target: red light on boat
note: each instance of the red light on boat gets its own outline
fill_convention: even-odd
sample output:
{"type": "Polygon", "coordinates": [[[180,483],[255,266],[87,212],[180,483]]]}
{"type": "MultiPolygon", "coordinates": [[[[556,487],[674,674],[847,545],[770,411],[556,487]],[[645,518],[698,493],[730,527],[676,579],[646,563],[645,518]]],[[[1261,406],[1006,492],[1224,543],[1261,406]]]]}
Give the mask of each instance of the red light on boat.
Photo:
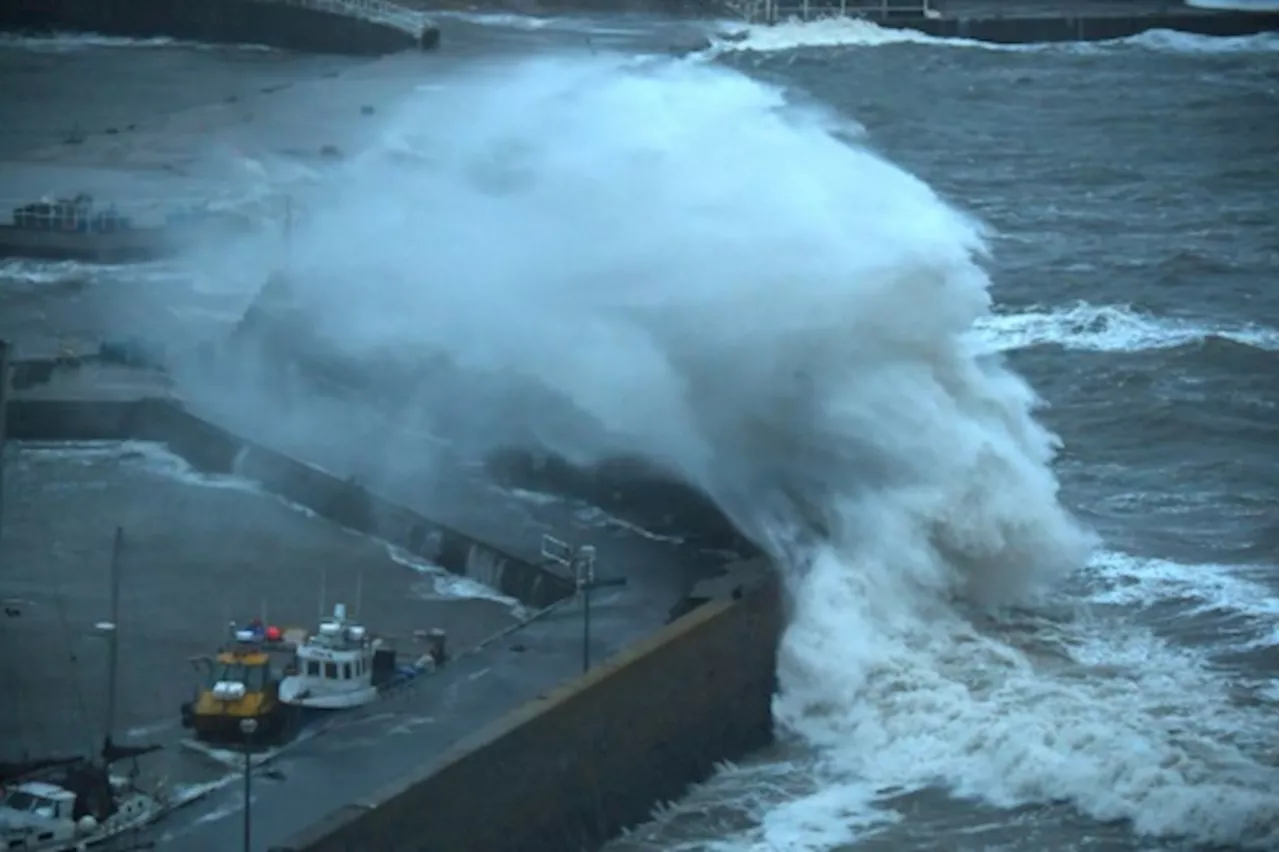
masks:
{"type": "Polygon", "coordinates": [[[276,626],[270,626],[266,628],[265,637],[269,642],[277,642],[282,640],[282,631],[276,626]]]}

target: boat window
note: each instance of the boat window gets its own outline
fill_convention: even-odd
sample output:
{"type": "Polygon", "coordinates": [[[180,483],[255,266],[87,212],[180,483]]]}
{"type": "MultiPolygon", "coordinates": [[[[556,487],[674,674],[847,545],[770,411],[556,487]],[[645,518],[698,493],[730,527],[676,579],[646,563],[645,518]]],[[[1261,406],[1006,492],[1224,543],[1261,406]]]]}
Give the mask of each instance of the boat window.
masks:
{"type": "Polygon", "coordinates": [[[329,662],[325,664],[325,677],[331,679],[337,679],[337,663],[329,662]]]}
{"type": "Polygon", "coordinates": [[[343,663],[343,678],[348,680],[352,678],[351,663],[343,663]]]}
{"type": "Polygon", "coordinates": [[[215,665],[211,671],[207,684],[210,689],[218,682],[236,682],[243,683],[247,692],[258,692],[264,690],[267,682],[268,669],[267,665],[247,665],[238,663],[222,663],[215,665]]]}
{"type": "Polygon", "coordinates": [[[308,660],[306,663],[306,668],[305,672],[307,676],[316,677],[320,677],[320,662],[313,660],[308,660]]]}
{"type": "Polygon", "coordinates": [[[41,806],[43,800],[24,791],[18,790],[12,791],[0,801],[0,806],[19,811],[32,811],[41,806]]]}

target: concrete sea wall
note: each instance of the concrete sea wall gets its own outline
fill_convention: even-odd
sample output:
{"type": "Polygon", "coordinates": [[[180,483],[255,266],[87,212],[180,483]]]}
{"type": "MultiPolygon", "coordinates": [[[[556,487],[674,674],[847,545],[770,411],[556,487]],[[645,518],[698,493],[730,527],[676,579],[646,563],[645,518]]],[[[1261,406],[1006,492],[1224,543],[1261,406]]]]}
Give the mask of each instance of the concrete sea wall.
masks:
{"type": "Polygon", "coordinates": [[[0,0],[0,29],[89,31],[109,35],[137,38],[166,37],[197,42],[263,45],[302,52],[362,55],[380,55],[420,47],[435,47],[439,31],[418,15],[390,4],[364,0],[342,2],[314,0],[0,0]]]}
{"type": "Polygon", "coordinates": [[[781,599],[773,573],[763,560],[753,560],[732,571],[742,580],[722,597],[699,606],[645,641],[514,712],[425,765],[419,774],[341,809],[271,852],[523,852],[592,850],[624,829],[648,819],[656,803],[675,800],[693,783],[709,776],[717,762],[739,757],[766,745],[772,738],[771,701],[775,686],[775,648],[782,624],[781,599]]]}
{"type": "Polygon", "coordinates": [[[266,489],[339,524],[383,540],[457,574],[467,576],[539,609],[574,594],[574,582],[553,566],[538,566],[423,517],[370,493],[359,481],[340,479],[315,466],[291,458],[237,436],[190,413],[170,401],[149,400],[138,437],[163,442],[198,469],[210,473],[231,473],[261,483],[266,489]]]}
{"type": "Polygon", "coordinates": [[[746,13],[753,22],[762,23],[792,20],[816,20],[832,17],[863,17],[885,27],[908,29],[943,38],[964,38],[997,43],[1031,43],[1110,40],[1159,29],[1211,36],[1241,36],[1276,31],[1277,17],[1274,6],[1269,10],[1204,10],[1172,0],[886,0],[751,0],[729,15],[746,13]]]}
{"type": "MultiPolygon", "coordinates": [[[[25,398],[14,392],[7,404],[7,432],[10,439],[47,441],[138,440],[162,442],[198,470],[213,474],[234,474],[262,484],[263,488],[345,527],[373,536],[459,575],[468,576],[538,609],[573,595],[575,583],[556,566],[537,565],[462,534],[370,493],[360,482],[340,479],[322,470],[246,440],[189,413],[174,401],[163,399],[87,399],[25,398]]],[[[15,364],[14,374],[20,373],[21,364],[15,364]]]]}
{"type": "Polygon", "coordinates": [[[934,36],[948,38],[965,38],[998,43],[1030,43],[1104,40],[1129,37],[1154,29],[1170,30],[1212,36],[1242,36],[1277,30],[1277,16],[1240,12],[1207,14],[1190,11],[1179,12],[1175,9],[1160,14],[1104,15],[1075,14],[1005,15],[981,15],[884,21],[883,26],[908,28],[934,36]]]}
{"type": "Polygon", "coordinates": [[[144,409],[137,402],[104,400],[90,405],[77,401],[45,399],[21,401],[10,399],[7,406],[7,437],[14,440],[53,441],[87,441],[100,440],[123,441],[137,436],[143,429],[144,409]]]}

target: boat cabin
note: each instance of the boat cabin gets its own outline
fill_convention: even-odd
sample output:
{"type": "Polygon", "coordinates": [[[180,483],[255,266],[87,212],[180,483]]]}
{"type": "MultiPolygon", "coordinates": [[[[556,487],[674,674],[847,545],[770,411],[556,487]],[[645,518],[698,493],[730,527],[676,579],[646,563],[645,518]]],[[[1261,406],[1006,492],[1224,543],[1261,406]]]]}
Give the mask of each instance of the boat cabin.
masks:
{"type": "Polygon", "coordinates": [[[395,652],[383,646],[383,640],[370,636],[364,627],[347,620],[345,605],[335,605],[333,616],[321,622],[317,631],[297,645],[291,674],[281,683],[280,699],[288,704],[316,709],[340,709],[365,705],[377,698],[379,686],[390,681],[395,672],[395,652]]]}
{"type": "Polygon", "coordinates": [[[206,672],[204,686],[216,700],[236,701],[248,694],[263,693],[273,681],[273,675],[270,658],[253,632],[249,630],[237,630],[234,635],[234,641],[232,645],[218,654],[206,672]]]}
{"type": "Polygon", "coordinates": [[[30,814],[39,819],[52,820],[62,819],[69,820],[73,819],[74,808],[76,797],[73,793],[56,785],[43,782],[27,782],[10,789],[0,802],[0,810],[5,811],[4,818],[13,816],[9,812],[30,814]]]}
{"type": "Polygon", "coordinates": [[[298,676],[336,682],[334,685],[352,681],[367,683],[372,673],[372,651],[375,643],[368,637],[366,629],[360,625],[348,623],[345,618],[345,607],[337,605],[334,618],[321,622],[316,633],[297,648],[296,655],[296,668],[298,676]]]}
{"type": "Polygon", "coordinates": [[[64,839],[74,832],[75,821],[74,816],[76,795],[58,786],[42,782],[27,782],[10,789],[0,803],[0,841],[5,849],[17,850],[43,848],[57,840],[64,839]]]}

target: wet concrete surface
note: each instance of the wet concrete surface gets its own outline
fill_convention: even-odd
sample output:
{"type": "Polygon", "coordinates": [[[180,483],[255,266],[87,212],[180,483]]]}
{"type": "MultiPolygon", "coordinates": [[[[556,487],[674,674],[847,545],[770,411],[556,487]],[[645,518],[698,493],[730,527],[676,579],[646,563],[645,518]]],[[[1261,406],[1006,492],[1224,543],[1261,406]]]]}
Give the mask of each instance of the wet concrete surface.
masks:
{"type": "Polygon", "coordinates": [[[414,657],[423,652],[412,643],[413,630],[443,627],[457,649],[468,648],[517,621],[514,603],[460,596],[493,594],[444,572],[398,563],[381,543],[340,528],[235,479],[201,477],[158,445],[101,443],[76,445],[12,444],[7,457],[5,527],[0,543],[0,598],[8,601],[0,626],[0,675],[12,699],[0,703],[0,760],[26,755],[96,753],[106,732],[107,644],[95,625],[110,618],[110,558],[115,526],[125,529],[120,606],[120,658],[115,739],[124,744],[155,743],[168,746],[162,754],[142,758],[142,775],[178,786],[212,780],[226,771],[175,746],[184,734],[178,724],[178,705],[189,698],[197,680],[188,659],[211,653],[225,637],[227,622],[262,616],[281,625],[312,627],[319,615],[323,585],[326,607],[341,601],[355,608],[372,629],[398,639],[398,646],[414,657]]]}

